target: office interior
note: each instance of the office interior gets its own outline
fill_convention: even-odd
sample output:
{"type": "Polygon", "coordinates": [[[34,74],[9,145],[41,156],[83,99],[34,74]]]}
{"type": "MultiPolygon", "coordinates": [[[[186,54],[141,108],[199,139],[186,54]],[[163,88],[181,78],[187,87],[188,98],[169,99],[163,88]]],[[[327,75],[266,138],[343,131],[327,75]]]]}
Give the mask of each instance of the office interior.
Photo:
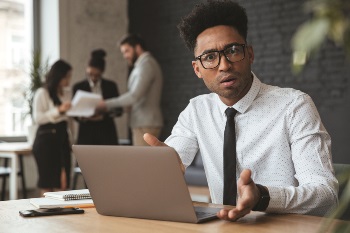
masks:
{"type": "MultiPolygon", "coordinates": [[[[149,49],[161,65],[164,76],[164,82],[162,100],[162,109],[164,116],[164,126],[160,138],[162,140],[166,139],[176,121],[179,114],[193,97],[209,92],[203,82],[196,77],[191,66],[193,55],[185,47],[179,36],[176,26],[182,16],[186,15],[194,5],[205,0],[190,0],[186,1],[158,0],[151,1],[135,0],[103,0],[99,1],[89,0],[41,0],[21,1],[0,1],[0,15],[6,16],[5,8],[13,13],[22,9],[20,4],[32,2],[33,7],[28,19],[33,19],[31,44],[33,50],[40,50],[43,58],[50,64],[61,57],[73,66],[72,85],[84,78],[85,70],[91,51],[100,47],[107,51],[105,77],[118,83],[120,93],[126,92],[127,88],[128,67],[121,54],[117,45],[118,39],[128,32],[137,33],[144,37],[149,49]]],[[[252,44],[255,54],[255,59],[252,69],[262,81],[268,84],[299,89],[309,94],[315,102],[324,124],[332,138],[333,163],[350,164],[349,152],[350,148],[346,134],[350,131],[350,92],[349,88],[350,72],[349,60],[343,48],[328,40],[305,66],[304,70],[297,74],[293,73],[291,66],[292,62],[291,39],[299,26],[311,16],[304,12],[304,0],[289,0],[285,1],[271,0],[250,1],[238,0],[240,4],[246,8],[249,20],[248,27],[248,42],[252,44]]],[[[26,169],[27,189],[36,189],[36,167],[33,157],[26,156],[24,161],[26,169]]],[[[21,133],[17,131],[12,134],[7,131],[0,132],[0,140],[11,142],[26,140],[25,129],[21,133]]],[[[129,137],[126,113],[116,120],[119,138],[125,139],[129,137]]],[[[0,73],[0,93],[8,93],[7,80],[15,70],[0,73]]],[[[6,111],[4,107],[0,110],[0,123],[3,128],[12,126],[4,116],[6,111]]],[[[7,64],[5,55],[0,63],[7,64]]],[[[0,47],[1,50],[6,51],[5,47],[0,47]]]]}

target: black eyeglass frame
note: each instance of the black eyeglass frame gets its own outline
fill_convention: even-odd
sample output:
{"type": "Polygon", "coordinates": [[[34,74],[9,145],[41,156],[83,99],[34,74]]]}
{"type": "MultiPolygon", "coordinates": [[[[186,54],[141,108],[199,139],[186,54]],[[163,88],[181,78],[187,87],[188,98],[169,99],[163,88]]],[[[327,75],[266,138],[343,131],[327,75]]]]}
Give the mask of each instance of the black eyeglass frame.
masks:
{"type": "Polygon", "coordinates": [[[245,44],[235,43],[233,43],[228,45],[222,50],[213,50],[205,52],[202,54],[196,57],[195,56],[195,60],[199,60],[201,64],[204,69],[213,69],[217,68],[220,64],[221,60],[221,54],[224,55],[224,56],[228,62],[233,63],[241,61],[245,58],[245,49],[247,45],[245,44]],[[224,51],[233,46],[242,46],[243,50],[243,58],[241,60],[235,61],[233,62],[229,60],[224,52],[224,51]],[[213,53],[214,52],[218,52],[219,54],[219,59],[218,63],[215,67],[211,68],[206,68],[203,64],[201,58],[203,56],[209,53],[213,53]]]}

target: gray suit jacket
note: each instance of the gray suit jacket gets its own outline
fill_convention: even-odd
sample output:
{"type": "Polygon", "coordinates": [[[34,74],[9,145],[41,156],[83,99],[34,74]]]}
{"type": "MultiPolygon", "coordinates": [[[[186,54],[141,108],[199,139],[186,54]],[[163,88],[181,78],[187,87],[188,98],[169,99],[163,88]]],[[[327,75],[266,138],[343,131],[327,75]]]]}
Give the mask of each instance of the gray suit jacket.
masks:
{"type": "Polygon", "coordinates": [[[124,106],[132,106],[130,124],[131,128],[144,127],[161,127],[163,124],[163,119],[160,107],[160,104],[163,78],[161,69],[158,63],[149,52],[145,52],[138,58],[130,75],[128,82],[128,92],[121,95],[119,97],[106,100],[107,109],[124,106]]]}

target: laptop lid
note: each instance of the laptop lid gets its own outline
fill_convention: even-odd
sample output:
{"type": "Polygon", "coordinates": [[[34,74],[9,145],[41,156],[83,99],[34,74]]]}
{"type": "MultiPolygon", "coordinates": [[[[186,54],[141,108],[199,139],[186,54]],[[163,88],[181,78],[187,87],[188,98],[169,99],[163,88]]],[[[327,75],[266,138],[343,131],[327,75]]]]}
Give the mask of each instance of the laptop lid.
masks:
{"type": "Polygon", "coordinates": [[[204,219],[198,219],[194,210],[193,204],[178,161],[177,155],[174,149],[170,147],[112,146],[80,145],[73,145],[73,151],[80,167],[85,181],[88,187],[98,213],[104,215],[172,221],[196,223],[215,218],[215,211],[204,219]]]}

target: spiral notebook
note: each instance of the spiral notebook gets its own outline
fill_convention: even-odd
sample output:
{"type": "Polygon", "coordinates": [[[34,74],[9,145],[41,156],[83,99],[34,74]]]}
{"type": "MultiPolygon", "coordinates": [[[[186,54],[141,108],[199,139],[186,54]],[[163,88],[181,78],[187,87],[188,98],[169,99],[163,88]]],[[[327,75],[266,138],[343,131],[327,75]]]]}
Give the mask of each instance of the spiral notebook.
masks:
{"type": "Polygon", "coordinates": [[[48,192],[44,193],[45,198],[49,198],[59,200],[63,200],[65,201],[74,200],[91,199],[90,193],[88,189],[82,189],[78,190],[63,191],[53,192],[48,192]]]}

